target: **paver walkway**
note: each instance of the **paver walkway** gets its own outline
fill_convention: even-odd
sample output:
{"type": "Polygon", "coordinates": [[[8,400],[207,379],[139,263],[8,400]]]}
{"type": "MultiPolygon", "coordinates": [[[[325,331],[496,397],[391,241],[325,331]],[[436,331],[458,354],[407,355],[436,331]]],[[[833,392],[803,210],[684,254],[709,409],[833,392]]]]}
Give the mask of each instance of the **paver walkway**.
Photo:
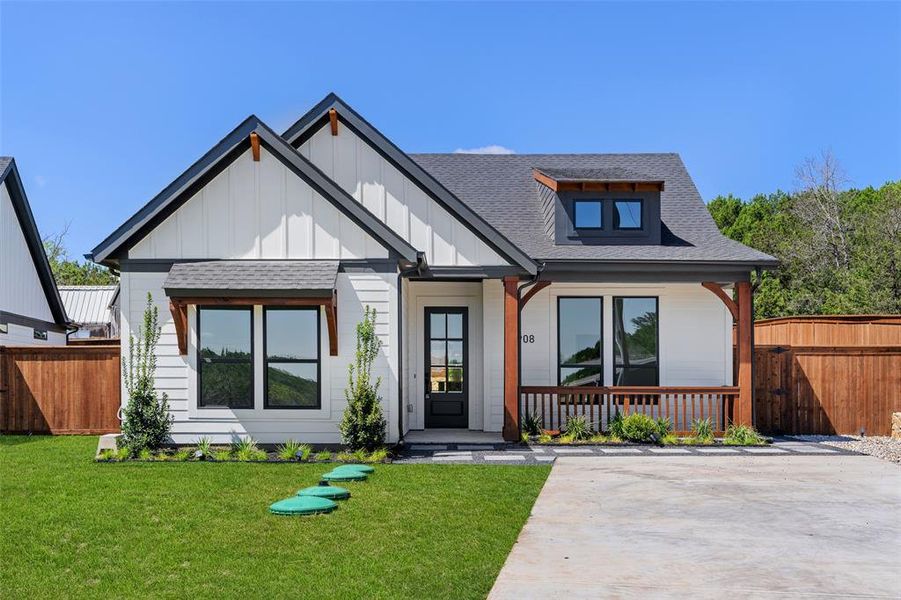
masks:
{"type": "Polygon", "coordinates": [[[509,444],[410,444],[395,461],[402,463],[514,464],[548,464],[563,456],[596,457],[632,456],[636,457],[663,456],[743,456],[858,455],[852,452],[813,442],[785,438],[776,440],[772,445],[756,447],[687,447],[629,446],[525,446],[509,444]]]}
{"type": "Polygon", "coordinates": [[[705,598],[897,598],[901,587],[901,467],[869,456],[832,454],[802,455],[786,448],[786,454],[766,456],[602,456],[558,458],[517,541],[490,593],[489,600],[519,600],[537,598],[705,598]]]}

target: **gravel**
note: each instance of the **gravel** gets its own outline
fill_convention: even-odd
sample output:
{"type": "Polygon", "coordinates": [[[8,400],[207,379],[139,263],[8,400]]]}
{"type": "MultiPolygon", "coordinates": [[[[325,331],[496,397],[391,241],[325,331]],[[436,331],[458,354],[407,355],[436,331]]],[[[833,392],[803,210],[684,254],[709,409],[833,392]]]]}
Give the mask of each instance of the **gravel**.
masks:
{"type": "Polygon", "coordinates": [[[901,465],[901,440],[885,436],[862,437],[856,436],[836,436],[806,435],[804,436],[793,436],[798,439],[815,442],[839,448],[873,456],[896,463],[901,465]]]}

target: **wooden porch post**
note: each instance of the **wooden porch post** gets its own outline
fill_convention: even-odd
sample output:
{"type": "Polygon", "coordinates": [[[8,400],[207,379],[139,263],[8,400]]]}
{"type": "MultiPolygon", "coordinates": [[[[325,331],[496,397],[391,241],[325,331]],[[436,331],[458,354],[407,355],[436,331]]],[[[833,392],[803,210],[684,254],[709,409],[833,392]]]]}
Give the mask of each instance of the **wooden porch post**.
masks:
{"type": "Polygon", "coordinates": [[[753,425],[752,398],[752,355],[753,351],[752,336],[753,319],[752,310],[752,294],[750,282],[743,281],[736,283],[738,316],[737,333],[738,363],[738,375],[736,384],[740,388],[738,403],[735,411],[734,420],[735,424],[753,425]]]}
{"type": "Polygon", "coordinates": [[[519,330],[518,307],[518,277],[503,277],[504,291],[504,413],[503,438],[508,441],[518,441],[519,437],[519,330]]]}

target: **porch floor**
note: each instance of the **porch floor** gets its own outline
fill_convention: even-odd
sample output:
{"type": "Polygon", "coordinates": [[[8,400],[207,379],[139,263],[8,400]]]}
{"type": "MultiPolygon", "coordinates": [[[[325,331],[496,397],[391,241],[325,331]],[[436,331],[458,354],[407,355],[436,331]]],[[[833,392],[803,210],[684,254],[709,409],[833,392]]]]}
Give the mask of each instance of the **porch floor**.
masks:
{"type": "Polygon", "coordinates": [[[410,430],[404,437],[405,443],[410,444],[494,444],[505,443],[500,432],[490,432],[462,429],[426,429],[424,430],[410,430]]]}

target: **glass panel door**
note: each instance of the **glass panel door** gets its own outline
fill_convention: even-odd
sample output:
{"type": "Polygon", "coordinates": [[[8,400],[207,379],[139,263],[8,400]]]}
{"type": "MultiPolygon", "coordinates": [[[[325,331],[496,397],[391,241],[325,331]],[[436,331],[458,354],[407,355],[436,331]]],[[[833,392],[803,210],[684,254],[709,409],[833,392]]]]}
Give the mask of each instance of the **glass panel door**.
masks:
{"type": "Polygon", "coordinates": [[[443,427],[464,428],[468,426],[467,359],[467,308],[433,308],[426,308],[425,321],[426,325],[425,338],[426,358],[425,427],[443,427]]]}

